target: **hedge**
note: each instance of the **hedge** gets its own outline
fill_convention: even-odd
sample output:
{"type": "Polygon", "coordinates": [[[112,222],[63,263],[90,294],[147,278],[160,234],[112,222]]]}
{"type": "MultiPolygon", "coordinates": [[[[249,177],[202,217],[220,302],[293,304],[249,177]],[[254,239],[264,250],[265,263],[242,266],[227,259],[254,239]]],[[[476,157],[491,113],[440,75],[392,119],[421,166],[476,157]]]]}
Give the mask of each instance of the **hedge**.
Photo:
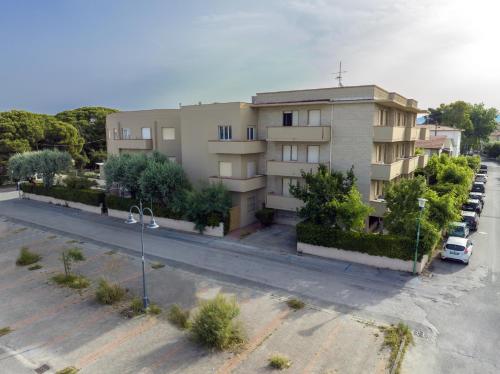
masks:
{"type": "MultiPolygon", "coordinates": [[[[296,226],[298,243],[299,242],[326,247],[330,247],[350,251],[355,251],[375,256],[382,256],[404,260],[413,260],[414,256],[415,244],[414,240],[398,236],[349,231],[343,231],[333,228],[325,227],[306,222],[302,222],[296,226]]],[[[419,247],[418,259],[419,261],[424,253],[428,253],[430,249],[419,247]]]]}
{"type": "Polygon", "coordinates": [[[41,184],[37,184],[23,183],[21,186],[21,190],[26,193],[30,193],[39,195],[48,196],[62,200],[71,201],[94,206],[100,206],[105,201],[105,193],[102,191],[87,189],[75,190],[60,186],[55,186],[48,188],[45,187],[41,184]]]}
{"type": "MultiPolygon", "coordinates": [[[[130,198],[126,198],[108,194],[105,198],[105,204],[106,208],[124,211],[128,211],[132,205],[139,205],[139,200],[130,198]]],[[[160,217],[174,219],[183,219],[182,214],[173,211],[164,206],[157,204],[153,204],[152,207],[153,213],[155,217],[160,217]]],[[[147,207],[151,207],[151,204],[143,202],[143,206],[147,207]]]]}

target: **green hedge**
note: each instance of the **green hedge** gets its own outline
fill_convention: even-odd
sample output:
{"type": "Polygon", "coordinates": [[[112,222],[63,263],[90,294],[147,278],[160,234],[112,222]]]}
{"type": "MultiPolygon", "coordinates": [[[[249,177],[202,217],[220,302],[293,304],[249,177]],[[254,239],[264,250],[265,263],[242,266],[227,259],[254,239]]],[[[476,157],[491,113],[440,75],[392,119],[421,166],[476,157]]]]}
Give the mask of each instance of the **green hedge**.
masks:
{"type": "MultiPolygon", "coordinates": [[[[115,195],[111,195],[107,194],[105,198],[105,204],[106,208],[124,211],[128,211],[132,205],[139,205],[139,200],[128,198],[120,197],[115,195]]],[[[157,204],[153,204],[152,209],[155,217],[161,217],[175,219],[183,219],[182,214],[173,211],[164,206],[157,204]]],[[[143,205],[147,207],[151,207],[151,204],[144,203],[143,201],[143,205]]]]}
{"type": "MultiPolygon", "coordinates": [[[[305,222],[297,224],[297,240],[304,243],[327,247],[331,247],[351,251],[355,251],[364,253],[375,256],[382,256],[404,260],[413,260],[415,245],[414,241],[406,238],[393,235],[386,235],[349,231],[342,231],[337,229],[320,226],[305,222]]],[[[429,249],[424,249],[420,246],[418,257],[419,261],[423,254],[429,252],[429,249]]]]}
{"type": "Polygon", "coordinates": [[[41,184],[22,183],[21,188],[23,192],[52,197],[55,198],[95,206],[99,206],[105,201],[105,193],[102,191],[86,189],[76,190],[60,186],[54,186],[50,188],[46,188],[41,184]]]}

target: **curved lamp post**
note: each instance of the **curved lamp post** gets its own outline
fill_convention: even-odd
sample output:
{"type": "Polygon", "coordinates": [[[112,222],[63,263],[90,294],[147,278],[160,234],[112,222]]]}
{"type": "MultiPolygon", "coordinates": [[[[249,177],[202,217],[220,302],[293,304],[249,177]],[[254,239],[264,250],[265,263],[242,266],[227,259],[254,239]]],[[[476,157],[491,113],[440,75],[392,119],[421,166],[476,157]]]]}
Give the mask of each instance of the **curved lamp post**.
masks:
{"type": "Polygon", "coordinates": [[[415,276],[416,272],[416,267],[418,254],[418,250],[420,233],[420,225],[422,213],[425,207],[425,203],[427,202],[427,199],[423,198],[418,198],[418,204],[420,212],[418,217],[417,220],[417,232],[416,243],[414,259],[413,268],[413,273],[415,276]]]}
{"type": "Polygon", "coordinates": [[[128,219],[124,222],[128,224],[133,224],[137,223],[132,213],[135,208],[140,216],[141,232],[141,243],[142,265],[143,291],[143,306],[145,310],[149,305],[149,300],[147,295],[145,273],[145,267],[144,244],[143,238],[144,230],[144,213],[148,211],[150,213],[151,219],[150,223],[149,223],[146,228],[155,229],[159,227],[155,221],[153,211],[147,207],[143,207],[142,200],[139,202],[139,206],[135,205],[131,206],[129,210],[128,219]]]}

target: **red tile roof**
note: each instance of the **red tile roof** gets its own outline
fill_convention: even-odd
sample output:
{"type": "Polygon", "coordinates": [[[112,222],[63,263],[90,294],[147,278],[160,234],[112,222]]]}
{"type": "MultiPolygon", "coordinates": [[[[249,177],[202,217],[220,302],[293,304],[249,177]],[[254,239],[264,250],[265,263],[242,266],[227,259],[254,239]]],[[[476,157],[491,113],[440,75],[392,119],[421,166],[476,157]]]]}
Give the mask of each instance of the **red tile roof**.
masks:
{"type": "Polygon", "coordinates": [[[416,140],[415,145],[417,148],[432,149],[439,149],[443,148],[448,137],[444,136],[436,136],[438,137],[433,137],[427,140],[416,140]]]}

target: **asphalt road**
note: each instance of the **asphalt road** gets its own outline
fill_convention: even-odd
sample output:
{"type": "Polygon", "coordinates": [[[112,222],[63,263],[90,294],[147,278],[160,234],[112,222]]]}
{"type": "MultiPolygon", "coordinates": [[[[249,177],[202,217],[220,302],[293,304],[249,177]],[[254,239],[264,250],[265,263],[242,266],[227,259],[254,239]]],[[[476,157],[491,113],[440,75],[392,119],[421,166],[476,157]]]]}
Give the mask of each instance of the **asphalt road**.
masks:
{"type": "MultiPolygon", "coordinates": [[[[417,277],[397,272],[332,261],[265,250],[224,240],[184,234],[165,230],[148,231],[145,236],[145,247],[149,257],[165,259],[170,265],[210,277],[286,295],[296,295],[320,307],[353,314],[361,318],[388,323],[406,321],[416,332],[416,343],[408,352],[403,369],[409,373],[500,373],[500,358],[498,354],[500,318],[500,289],[497,279],[500,266],[499,244],[497,238],[500,232],[500,166],[489,162],[489,176],[486,204],[481,219],[478,232],[473,235],[474,253],[469,266],[437,260],[430,266],[430,274],[417,277]]],[[[140,245],[138,227],[125,225],[121,221],[61,207],[31,201],[12,199],[0,201],[0,215],[8,219],[104,245],[136,255],[140,245]]]]}

